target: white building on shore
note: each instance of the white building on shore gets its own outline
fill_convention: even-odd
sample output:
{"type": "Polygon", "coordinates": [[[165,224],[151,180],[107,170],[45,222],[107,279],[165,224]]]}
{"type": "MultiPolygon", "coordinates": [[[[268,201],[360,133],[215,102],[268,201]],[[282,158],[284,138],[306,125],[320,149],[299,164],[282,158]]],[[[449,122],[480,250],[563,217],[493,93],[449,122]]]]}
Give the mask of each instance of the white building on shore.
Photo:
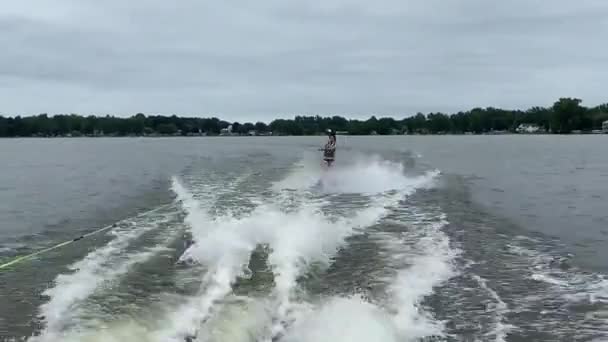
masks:
{"type": "Polygon", "coordinates": [[[608,120],[607,120],[602,123],[602,131],[603,133],[607,133],[608,135],[608,120]]]}
{"type": "Polygon", "coordinates": [[[233,126],[231,125],[230,124],[227,128],[221,129],[220,134],[221,135],[232,135],[233,126]]]}
{"type": "Polygon", "coordinates": [[[517,133],[526,133],[528,134],[539,133],[542,131],[540,127],[538,125],[532,124],[527,124],[523,123],[518,126],[516,130],[517,133]]]}

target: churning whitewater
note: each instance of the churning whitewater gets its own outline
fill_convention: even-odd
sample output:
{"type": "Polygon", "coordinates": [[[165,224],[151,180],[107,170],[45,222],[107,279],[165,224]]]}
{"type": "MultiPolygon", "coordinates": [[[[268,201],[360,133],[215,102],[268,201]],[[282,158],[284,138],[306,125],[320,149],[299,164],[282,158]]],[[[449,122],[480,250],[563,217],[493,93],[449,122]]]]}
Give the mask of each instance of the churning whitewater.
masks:
{"type": "MultiPolygon", "coordinates": [[[[171,178],[171,189],[175,195],[174,204],[121,223],[112,231],[112,239],[69,267],[71,272],[57,276],[54,286],[44,293],[49,299],[38,311],[44,323],[40,333],[30,338],[31,342],[65,341],[401,341],[444,334],[443,324],[419,304],[434,288],[454,275],[453,259],[458,253],[442,230],[447,218],[440,212],[408,207],[407,198],[418,190],[432,188],[439,174],[436,170],[408,176],[400,163],[370,157],[323,173],[304,160],[295,164],[287,174],[261,187],[248,186],[255,174],[250,172],[228,175],[209,174],[171,178]],[[161,287],[138,304],[140,309],[123,309],[124,314],[104,315],[104,305],[137,267],[154,261],[175,260],[166,264],[173,288],[161,287]],[[335,280],[345,271],[362,278],[340,283],[335,280]],[[363,247],[357,260],[350,258],[351,250],[363,247]]],[[[128,294],[134,289],[121,289],[128,294]]]]}

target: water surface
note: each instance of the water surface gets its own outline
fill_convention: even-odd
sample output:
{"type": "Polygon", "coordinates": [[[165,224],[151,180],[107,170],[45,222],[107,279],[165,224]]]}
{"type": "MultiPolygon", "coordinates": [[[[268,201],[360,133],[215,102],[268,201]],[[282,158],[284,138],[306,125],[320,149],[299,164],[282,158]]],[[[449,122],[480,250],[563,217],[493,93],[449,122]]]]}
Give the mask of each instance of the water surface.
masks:
{"type": "Polygon", "coordinates": [[[47,139],[0,139],[0,159],[5,161],[0,174],[0,258],[3,262],[108,226],[108,230],[0,271],[0,335],[4,340],[71,341],[129,340],[134,341],[182,341],[192,339],[214,341],[406,341],[426,338],[451,341],[599,341],[608,337],[608,225],[608,156],[603,152],[607,136],[454,136],[396,137],[338,137],[337,167],[326,174],[319,166],[318,148],[324,142],[322,137],[47,139]]]}

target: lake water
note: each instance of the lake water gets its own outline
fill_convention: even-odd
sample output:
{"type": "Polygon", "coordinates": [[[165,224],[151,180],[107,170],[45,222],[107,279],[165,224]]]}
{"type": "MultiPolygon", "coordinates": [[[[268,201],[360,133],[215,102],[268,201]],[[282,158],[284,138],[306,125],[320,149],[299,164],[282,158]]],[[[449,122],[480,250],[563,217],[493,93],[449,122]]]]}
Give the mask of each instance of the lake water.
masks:
{"type": "Polygon", "coordinates": [[[338,137],[337,163],[331,171],[321,169],[318,148],[325,142],[323,137],[36,139],[0,139],[0,264],[103,228],[108,229],[0,270],[0,340],[65,341],[407,341],[422,339],[437,341],[606,341],[608,332],[608,136],[444,136],[338,137]]]}

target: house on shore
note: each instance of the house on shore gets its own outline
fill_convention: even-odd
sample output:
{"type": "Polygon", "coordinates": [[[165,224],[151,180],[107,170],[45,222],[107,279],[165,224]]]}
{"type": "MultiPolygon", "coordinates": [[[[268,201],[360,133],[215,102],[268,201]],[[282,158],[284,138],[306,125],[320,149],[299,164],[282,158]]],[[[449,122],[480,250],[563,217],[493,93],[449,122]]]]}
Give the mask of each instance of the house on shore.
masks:
{"type": "Polygon", "coordinates": [[[608,135],[608,120],[607,120],[602,123],[602,131],[603,133],[607,133],[608,135]]]}
{"type": "Polygon", "coordinates": [[[532,124],[522,123],[516,128],[516,132],[522,134],[528,134],[541,133],[543,130],[538,125],[532,124]]]}
{"type": "Polygon", "coordinates": [[[222,136],[228,136],[233,135],[232,131],[234,126],[230,125],[226,128],[221,129],[220,134],[222,136]]]}

